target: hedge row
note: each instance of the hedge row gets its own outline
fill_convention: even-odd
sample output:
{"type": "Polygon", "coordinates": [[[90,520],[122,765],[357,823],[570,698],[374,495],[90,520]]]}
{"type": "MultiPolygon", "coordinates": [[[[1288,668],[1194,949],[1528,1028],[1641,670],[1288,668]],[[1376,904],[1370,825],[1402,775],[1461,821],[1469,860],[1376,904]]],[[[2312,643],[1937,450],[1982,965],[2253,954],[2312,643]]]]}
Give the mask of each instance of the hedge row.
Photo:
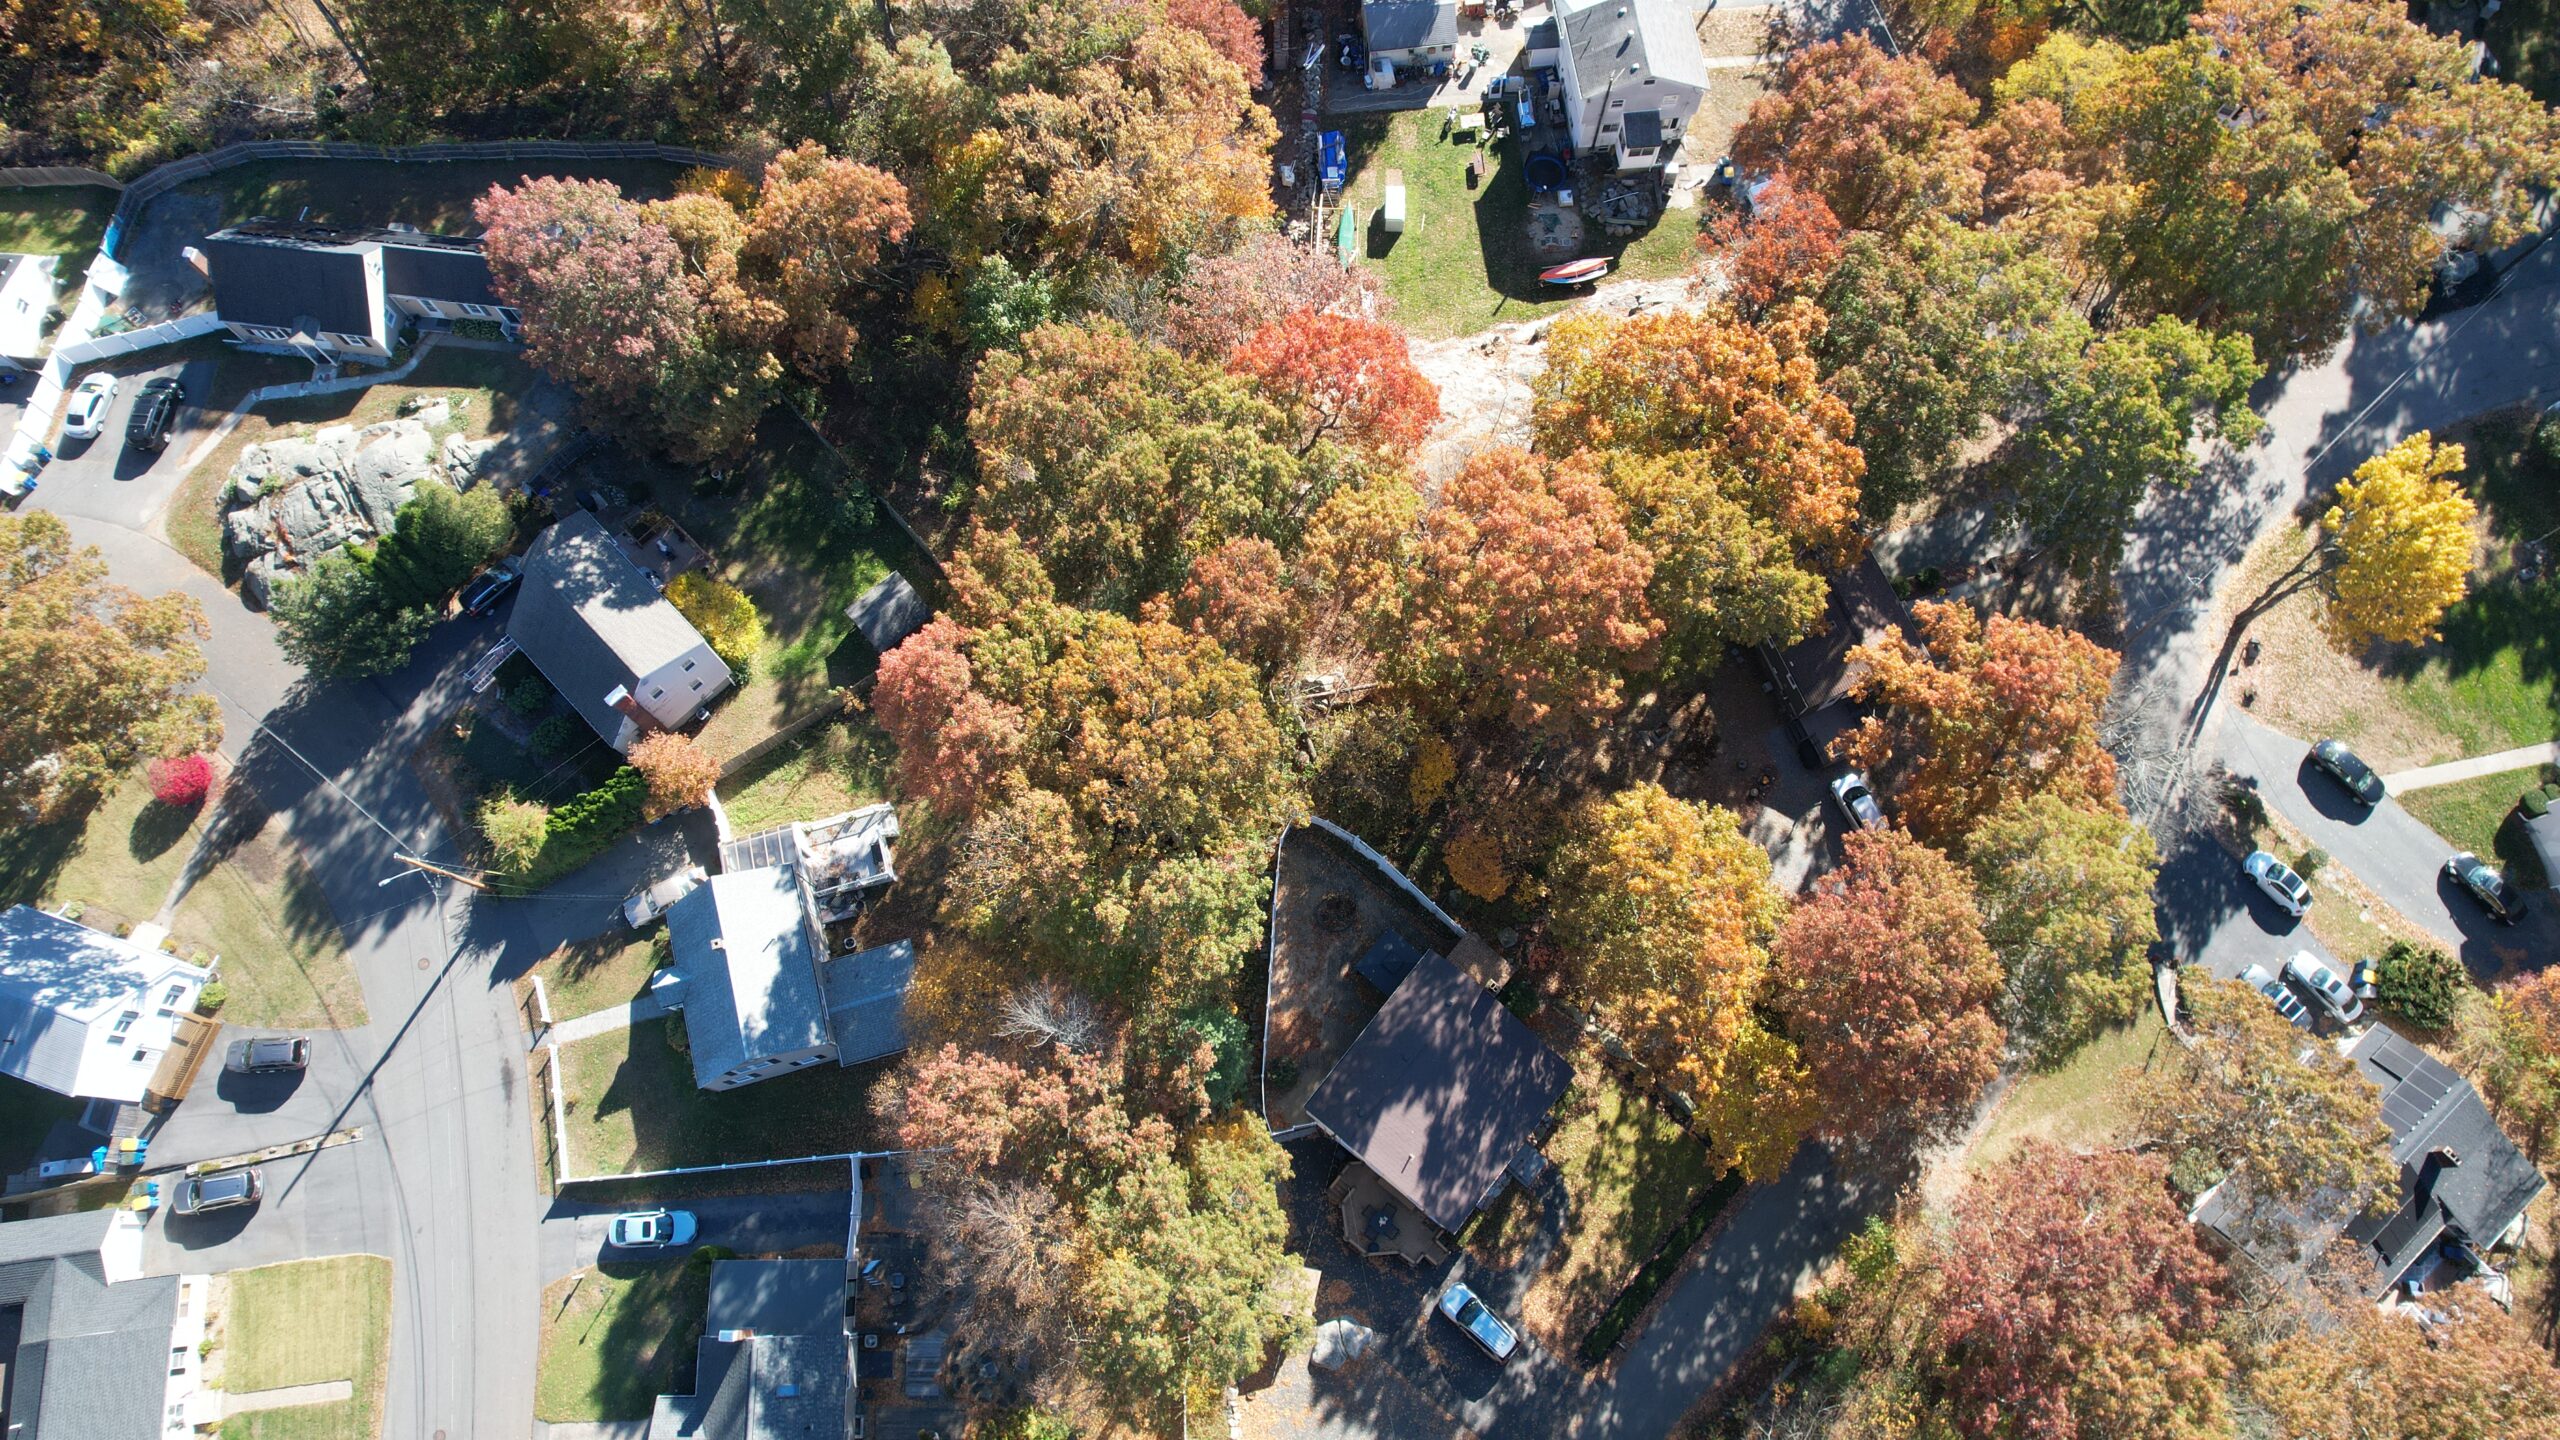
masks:
{"type": "Polygon", "coordinates": [[[542,848],[525,870],[514,878],[528,887],[546,884],[581,867],[641,823],[647,796],[646,782],[635,769],[623,765],[597,787],[574,796],[550,810],[542,848]]]}
{"type": "Polygon", "coordinates": [[[1706,1232],[1746,1185],[1737,1169],[1726,1173],[1704,1192],[1583,1339],[1578,1351],[1584,1366],[1596,1366],[1604,1361],[1706,1232]]]}

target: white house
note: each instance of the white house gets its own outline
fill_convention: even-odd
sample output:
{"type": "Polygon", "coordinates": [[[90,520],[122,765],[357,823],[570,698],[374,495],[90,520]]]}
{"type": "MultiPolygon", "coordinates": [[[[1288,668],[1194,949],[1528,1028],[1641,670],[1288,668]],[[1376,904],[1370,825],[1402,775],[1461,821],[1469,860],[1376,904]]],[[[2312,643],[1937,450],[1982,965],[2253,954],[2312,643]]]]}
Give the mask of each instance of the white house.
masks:
{"type": "Polygon", "coordinates": [[[1676,155],[1707,88],[1708,78],[1692,8],[1681,0],[1558,0],[1555,12],[1566,114],[1576,153],[1610,155],[1619,169],[1650,169],[1670,162],[1676,155]]]}
{"type": "Polygon", "coordinates": [[[512,338],[521,315],[495,298],[479,240],[399,228],[360,229],[254,221],[208,235],[194,248],[210,282],[217,315],[234,336],[249,343],[290,347],[319,359],[385,359],[410,319],[487,320],[512,338]]]}
{"type": "Polygon", "coordinates": [[[526,556],[521,590],[509,617],[508,632],[524,654],[591,726],[617,750],[624,751],[653,729],[677,729],[732,684],[732,672],[688,621],[661,595],[653,577],[625,554],[592,513],[580,509],[539,536],[526,556]]]}
{"type": "Polygon", "coordinates": [[[128,1210],[102,1209],[0,1223],[0,1395],[5,1395],[8,1440],[180,1440],[222,1420],[220,1395],[204,1387],[200,1355],[211,1283],[206,1276],[143,1276],[143,1221],[128,1210]]]}
{"type": "Polygon", "coordinates": [[[21,904],[0,913],[0,1072],[69,1096],[138,1104],[179,1024],[211,977],[209,969],[21,904]]]}
{"type": "Polygon", "coordinates": [[[44,357],[45,318],[54,301],[57,256],[0,253],[0,358],[33,363],[44,357]]]}

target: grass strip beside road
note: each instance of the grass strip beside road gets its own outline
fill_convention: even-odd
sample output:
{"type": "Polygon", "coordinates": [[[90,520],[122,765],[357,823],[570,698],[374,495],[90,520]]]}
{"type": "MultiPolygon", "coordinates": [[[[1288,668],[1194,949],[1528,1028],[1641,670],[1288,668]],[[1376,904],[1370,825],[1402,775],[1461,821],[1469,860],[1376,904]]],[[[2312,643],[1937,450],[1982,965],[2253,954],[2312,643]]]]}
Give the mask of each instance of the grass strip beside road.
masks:
{"type": "Polygon", "coordinates": [[[2541,859],[2530,843],[2517,807],[2523,793],[2541,786],[2549,774],[2548,767],[2532,766],[2413,791],[2398,797],[2401,805],[2455,848],[2495,859],[2515,883],[2527,889],[2540,889],[2549,883],[2541,859]]]}
{"type": "Polygon", "coordinates": [[[697,1346],[705,1323],[711,1262],[688,1259],[647,1264],[616,1263],[582,1270],[551,1285],[543,1295],[535,1417],[549,1423],[647,1420],[658,1395],[692,1393],[697,1346]]]}
{"type": "Polygon", "coordinates": [[[1578,1351],[1583,1364],[1593,1367],[1603,1362],[1672,1277],[1691,1250],[1746,1186],[1738,1169],[1719,1178],[1696,1201],[1586,1335],[1578,1351]]]}
{"type": "Polygon", "coordinates": [[[354,1393],[350,1400],[247,1413],[223,1421],[222,1440],[373,1440],[379,1434],[389,1332],[391,1265],[381,1256],[353,1255],[267,1266],[230,1275],[222,1322],[223,1388],[233,1394],[341,1380],[351,1381],[354,1393]]]}

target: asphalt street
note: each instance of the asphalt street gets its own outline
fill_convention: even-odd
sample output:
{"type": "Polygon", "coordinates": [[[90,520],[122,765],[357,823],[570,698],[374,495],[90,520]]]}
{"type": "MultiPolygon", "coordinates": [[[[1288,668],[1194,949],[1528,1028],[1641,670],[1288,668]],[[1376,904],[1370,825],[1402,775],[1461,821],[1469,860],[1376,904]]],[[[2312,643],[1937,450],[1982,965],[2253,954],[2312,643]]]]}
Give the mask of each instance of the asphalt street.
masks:
{"type": "Polygon", "coordinates": [[[2445,876],[2442,866],[2457,849],[2391,799],[2369,809],[2353,801],[2336,782],[2307,763],[2308,742],[2273,730],[2245,713],[2233,713],[2222,720],[2214,753],[2235,777],[2250,777],[2271,808],[2354,875],[2382,901],[2457,954],[2477,977],[2488,979],[2560,954],[2560,921],[2547,893],[2513,926],[2494,921],[2470,895],[2445,876]]]}

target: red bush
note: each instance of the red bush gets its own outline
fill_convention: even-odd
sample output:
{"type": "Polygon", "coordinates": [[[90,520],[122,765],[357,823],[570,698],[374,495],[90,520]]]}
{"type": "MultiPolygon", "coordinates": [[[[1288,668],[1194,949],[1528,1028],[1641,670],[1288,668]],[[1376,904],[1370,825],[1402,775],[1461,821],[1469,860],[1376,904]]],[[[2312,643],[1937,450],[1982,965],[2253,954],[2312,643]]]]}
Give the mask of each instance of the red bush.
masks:
{"type": "Polygon", "coordinates": [[[210,759],[201,753],[155,760],[147,768],[147,778],[155,798],[165,804],[179,808],[191,808],[203,802],[211,788],[214,776],[210,759]]]}

